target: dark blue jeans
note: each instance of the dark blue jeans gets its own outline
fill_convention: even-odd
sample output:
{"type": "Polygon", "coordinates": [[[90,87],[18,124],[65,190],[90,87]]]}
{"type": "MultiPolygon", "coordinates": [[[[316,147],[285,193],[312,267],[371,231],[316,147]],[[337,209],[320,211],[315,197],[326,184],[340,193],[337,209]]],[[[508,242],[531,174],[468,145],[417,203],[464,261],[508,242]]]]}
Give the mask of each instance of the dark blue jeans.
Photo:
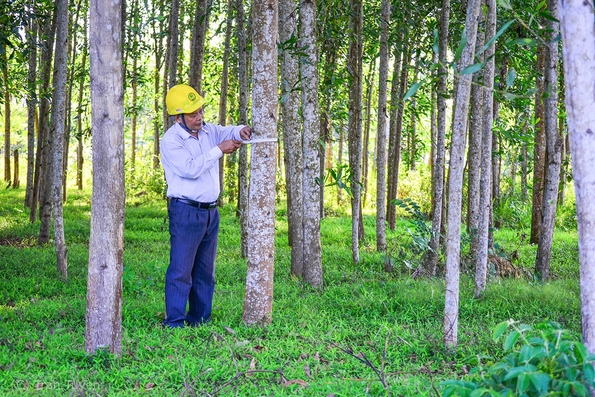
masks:
{"type": "Polygon", "coordinates": [[[218,209],[201,209],[172,199],[168,207],[170,239],[170,263],[166,273],[165,286],[165,295],[166,317],[163,324],[172,327],[182,327],[187,323],[192,326],[210,321],[215,283],[215,260],[217,248],[219,223],[219,214],[218,209]],[[188,312],[185,311],[188,302],[188,312]]]}

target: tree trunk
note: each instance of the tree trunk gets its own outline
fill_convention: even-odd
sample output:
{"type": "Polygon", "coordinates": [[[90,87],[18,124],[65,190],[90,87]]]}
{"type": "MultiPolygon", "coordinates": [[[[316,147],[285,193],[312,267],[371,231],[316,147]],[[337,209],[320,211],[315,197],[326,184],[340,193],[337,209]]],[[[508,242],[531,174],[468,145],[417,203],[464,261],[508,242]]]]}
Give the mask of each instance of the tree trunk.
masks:
{"type": "MultiPolygon", "coordinates": [[[[489,230],[492,208],[492,152],[493,118],[495,59],[494,61],[495,43],[492,43],[485,52],[486,61],[483,74],[483,107],[481,161],[480,170],[478,221],[477,235],[476,268],[474,292],[474,297],[479,298],[485,290],[486,286],[488,258],[489,236],[489,230]]],[[[487,0],[486,32],[485,36],[488,40],[496,35],[496,0],[487,0]]]]}
{"type": "Polygon", "coordinates": [[[545,178],[546,144],[544,120],[545,120],[545,111],[543,99],[545,92],[545,86],[543,78],[545,74],[545,47],[540,45],[537,50],[537,71],[535,101],[535,118],[537,122],[535,126],[534,154],[533,177],[532,215],[530,244],[538,244],[541,228],[543,201],[543,197],[545,178]]]}
{"type": "Polygon", "coordinates": [[[383,0],[381,6],[381,13],[380,54],[378,103],[377,124],[376,156],[377,166],[376,228],[376,237],[377,249],[380,253],[386,251],[386,192],[387,140],[387,87],[389,60],[388,47],[388,41],[390,18],[390,0],[383,0]]]}
{"type": "Polygon", "coordinates": [[[425,266],[427,273],[432,277],[436,275],[437,264],[442,224],[443,210],[445,155],[446,109],[447,82],[446,63],[446,59],[448,47],[448,30],[450,10],[450,0],[442,0],[442,12],[440,20],[439,63],[437,94],[437,124],[436,147],[436,157],[432,175],[433,183],[433,190],[432,194],[434,206],[432,212],[432,233],[429,244],[429,248],[425,266]]]}
{"type": "MultiPolygon", "coordinates": [[[[233,16],[232,8],[233,4],[233,0],[228,0],[227,15],[226,27],[224,44],[223,63],[223,69],[221,75],[221,88],[219,102],[218,123],[223,126],[227,124],[227,99],[229,88],[229,63],[230,45],[233,16]]],[[[225,189],[224,177],[225,161],[225,155],[219,158],[219,174],[220,192],[224,193],[225,189]]],[[[221,194],[218,200],[218,204],[221,208],[223,204],[222,194],[221,194]]]]}
{"type": "Polygon", "coordinates": [[[361,201],[360,185],[361,181],[362,135],[362,71],[363,35],[362,31],[363,17],[363,7],[362,0],[350,0],[351,9],[350,24],[351,37],[349,46],[348,65],[348,72],[351,79],[349,93],[349,119],[348,123],[349,137],[349,164],[352,173],[350,184],[351,191],[352,227],[352,258],[354,263],[359,263],[359,228],[361,201]]]}
{"type": "Polygon", "coordinates": [[[300,4],[300,46],[307,59],[300,63],[300,69],[302,88],[302,111],[304,135],[303,140],[303,234],[304,241],[303,266],[304,281],[314,287],[322,287],[323,281],[323,276],[320,237],[320,188],[316,180],[320,174],[320,130],[318,80],[318,61],[316,43],[316,0],[302,0],[300,4]]]}
{"type": "Polygon", "coordinates": [[[17,190],[20,186],[19,171],[19,152],[16,148],[13,152],[13,173],[12,188],[17,190]]]}
{"type": "Polygon", "coordinates": [[[58,0],[56,7],[57,18],[55,55],[54,64],[52,105],[49,141],[49,164],[48,174],[50,181],[50,205],[48,210],[51,214],[52,208],[54,215],[54,235],[57,258],[57,269],[63,281],[67,281],[67,251],[64,234],[64,225],[62,203],[63,169],[65,134],[67,73],[68,65],[67,61],[68,57],[68,0],[58,0]]]}
{"type": "MultiPolygon", "coordinates": [[[[236,0],[237,14],[238,46],[238,56],[239,104],[239,124],[248,125],[248,99],[249,95],[247,42],[245,28],[245,16],[243,0],[236,0]]],[[[248,193],[249,195],[247,149],[246,145],[242,145],[239,150],[238,163],[238,213],[240,218],[241,240],[241,247],[242,257],[246,258],[248,254],[248,230],[249,226],[248,222],[249,208],[248,193]]]]}
{"type": "Polygon", "coordinates": [[[209,14],[210,0],[197,0],[196,5],[195,16],[192,33],[191,51],[190,58],[189,85],[193,86],[202,96],[202,80],[205,46],[205,41],[208,23],[209,14]]]}
{"type": "MultiPolygon", "coordinates": [[[[471,103],[469,129],[469,144],[467,160],[467,229],[470,239],[470,255],[472,259],[477,258],[478,242],[479,209],[480,193],[480,166],[482,159],[482,119],[484,107],[484,91],[480,85],[479,72],[473,76],[474,83],[471,89],[471,103]]],[[[484,40],[480,31],[476,43],[476,53],[483,47],[484,40]]],[[[484,53],[476,57],[478,61],[482,62],[484,58],[484,53]]],[[[480,23],[484,20],[480,13],[480,23]]],[[[494,36],[485,36],[487,40],[494,36]]]]}
{"type": "Polygon", "coordinates": [[[408,72],[411,60],[411,51],[409,39],[405,39],[408,41],[404,44],[402,65],[401,66],[401,74],[399,80],[399,94],[397,98],[397,106],[394,121],[390,132],[389,153],[390,164],[388,173],[387,206],[387,219],[388,225],[391,230],[395,230],[396,226],[396,206],[390,202],[398,197],[398,178],[401,155],[402,127],[404,112],[404,103],[403,99],[408,83],[408,72]]]}
{"type": "MultiPolygon", "coordinates": [[[[250,197],[247,276],[243,312],[243,322],[247,324],[269,324],[272,320],[274,263],[275,211],[275,185],[277,148],[274,142],[251,145],[250,197]]],[[[264,0],[253,4],[253,41],[252,52],[253,74],[253,103],[252,108],[254,133],[252,138],[277,138],[277,117],[278,87],[277,74],[278,4],[277,0],[264,0]]]]}
{"type": "MultiPolygon", "coordinates": [[[[82,191],[83,187],[83,168],[84,162],[83,149],[84,135],[82,123],[83,115],[83,96],[85,85],[85,73],[80,73],[78,93],[77,122],[77,188],[82,191]]],[[[87,20],[85,17],[84,30],[84,49],[82,55],[81,68],[85,69],[88,52],[87,20]]]]}
{"type": "MultiPolygon", "coordinates": [[[[161,37],[161,33],[163,30],[163,18],[157,22],[152,23],[153,31],[152,30],[154,44],[153,48],[155,57],[154,86],[154,99],[153,103],[154,109],[153,132],[153,169],[156,170],[160,168],[160,141],[161,131],[160,115],[164,112],[163,107],[164,101],[159,100],[160,96],[164,98],[164,94],[160,92],[161,83],[160,82],[160,69],[164,62],[163,61],[164,57],[162,56],[163,46],[163,41],[161,37]]],[[[162,0],[152,2],[153,7],[152,11],[153,15],[160,16],[163,11],[163,0],[162,0]]]]}
{"type": "Polygon", "coordinates": [[[296,87],[298,83],[299,71],[298,59],[293,55],[297,49],[291,40],[297,36],[297,25],[296,4],[295,0],[279,0],[279,38],[281,45],[281,87],[281,116],[286,165],[287,205],[288,221],[288,236],[291,247],[291,273],[302,278],[304,269],[304,236],[303,217],[304,213],[303,198],[303,156],[302,133],[300,125],[299,114],[300,99],[296,87]]]}
{"type": "Polygon", "coordinates": [[[362,205],[365,206],[367,200],[368,190],[369,154],[370,129],[371,127],[371,110],[372,94],[375,77],[376,58],[370,64],[370,66],[366,84],[367,84],[365,107],[365,125],[363,129],[362,163],[362,205]]]}
{"type": "MultiPolygon", "coordinates": [[[[162,104],[165,105],[165,98],[169,88],[173,87],[177,82],[176,76],[177,72],[178,46],[179,48],[179,6],[180,8],[179,0],[172,0],[169,19],[165,61],[163,87],[163,97],[162,104]]],[[[162,131],[167,131],[173,122],[173,118],[168,115],[166,106],[162,106],[163,122],[163,127],[162,131]]]]}
{"type": "Polygon", "coordinates": [[[28,55],[27,96],[27,176],[26,185],[25,206],[31,209],[33,192],[33,182],[35,162],[35,140],[36,136],[35,123],[35,116],[37,105],[37,91],[36,87],[37,75],[37,24],[35,18],[31,18],[29,22],[29,28],[27,34],[29,57],[28,55]]]}
{"type": "MultiPolygon", "coordinates": [[[[552,248],[560,177],[562,141],[558,129],[558,42],[556,38],[559,34],[559,22],[547,19],[548,29],[551,33],[546,48],[546,64],[545,83],[546,91],[550,94],[544,99],[546,146],[546,168],[543,203],[542,220],[542,226],[539,241],[535,269],[535,273],[540,280],[545,281],[549,280],[551,250],[552,248]]],[[[548,8],[554,17],[558,17],[559,11],[558,0],[548,0],[548,8]]]]}
{"type": "Polygon", "coordinates": [[[576,0],[569,0],[561,3],[560,16],[563,51],[565,89],[565,99],[567,115],[569,140],[573,163],[572,167],[575,186],[578,228],[582,327],[583,340],[590,354],[595,352],[595,291],[592,287],[595,281],[595,230],[592,226],[595,222],[595,159],[595,143],[592,138],[595,130],[595,99],[593,95],[593,81],[595,81],[595,25],[593,3],[576,0]]]}
{"type": "MultiPolygon", "coordinates": [[[[444,330],[444,340],[447,348],[455,348],[458,343],[459,284],[460,272],[460,238],[462,193],[465,141],[472,74],[459,75],[456,96],[456,105],[454,117],[450,158],[450,167],[448,193],[448,224],[446,248],[446,284],[444,330]]],[[[459,72],[472,63],[473,59],[478,23],[478,17],[481,0],[471,0],[468,2],[465,29],[467,41],[465,46],[457,69],[459,72]]]]}
{"type": "MultiPolygon", "coordinates": [[[[42,47],[46,50],[41,54],[40,65],[42,65],[42,69],[40,78],[42,82],[42,86],[39,91],[40,95],[37,148],[35,162],[33,187],[33,191],[31,203],[30,222],[35,222],[37,218],[39,201],[40,203],[42,187],[46,185],[46,178],[42,174],[45,172],[42,165],[44,159],[44,155],[47,151],[49,130],[48,120],[50,101],[48,98],[51,94],[50,80],[51,74],[56,24],[56,14],[54,11],[52,19],[52,23],[43,25],[43,35],[46,39],[42,47]]],[[[49,237],[49,221],[47,231],[47,238],[45,237],[39,242],[44,245],[49,237]]]]}
{"type": "Polygon", "coordinates": [[[10,105],[11,99],[11,90],[9,85],[8,68],[8,59],[6,53],[6,46],[2,45],[0,49],[2,52],[2,59],[0,63],[2,66],[2,70],[4,85],[4,152],[4,180],[10,183],[11,181],[11,147],[10,149],[11,141],[11,109],[10,105]]]}
{"type": "Polygon", "coordinates": [[[124,161],[123,74],[122,62],[121,7],[105,7],[101,1],[91,0],[90,7],[90,47],[93,155],[93,184],[87,289],[87,301],[85,347],[86,353],[93,353],[104,348],[117,355],[121,355],[122,341],[122,279],[123,263],[125,190],[124,161]]]}

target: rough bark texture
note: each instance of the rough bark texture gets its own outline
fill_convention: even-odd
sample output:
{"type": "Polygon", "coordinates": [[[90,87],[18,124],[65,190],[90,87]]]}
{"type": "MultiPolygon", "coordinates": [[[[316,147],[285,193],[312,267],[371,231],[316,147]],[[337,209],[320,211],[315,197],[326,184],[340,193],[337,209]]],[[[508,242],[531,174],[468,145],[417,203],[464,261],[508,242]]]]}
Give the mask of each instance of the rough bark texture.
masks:
{"type": "Polygon", "coordinates": [[[124,148],[123,83],[121,25],[121,8],[118,4],[119,0],[113,0],[110,4],[97,0],[90,0],[90,48],[93,160],[93,183],[87,290],[87,301],[85,349],[88,353],[93,353],[100,349],[107,349],[117,355],[121,354],[122,340],[122,285],[125,189],[124,176],[124,148]]]}
{"type": "Polygon", "coordinates": [[[561,3],[560,14],[565,83],[565,99],[568,121],[569,142],[573,161],[573,173],[575,186],[578,228],[582,326],[583,340],[590,354],[595,352],[595,291],[593,287],[595,280],[595,198],[595,145],[595,93],[593,85],[595,78],[595,26],[593,1],[567,0],[561,3]]]}
{"type": "Polygon", "coordinates": [[[54,64],[52,107],[49,140],[49,166],[48,175],[50,179],[50,198],[54,216],[54,235],[57,258],[57,269],[63,280],[67,280],[67,250],[64,235],[64,225],[62,203],[63,169],[66,113],[66,100],[68,44],[68,0],[58,0],[56,9],[57,17],[56,40],[54,64]]]}
{"type": "Polygon", "coordinates": [[[302,113],[304,129],[303,148],[303,226],[304,248],[303,259],[304,263],[303,270],[304,281],[315,287],[322,287],[323,280],[320,235],[320,187],[316,180],[320,174],[320,124],[318,98],[318,62],[316,42],[316,0],[303,0],[300,5],[300,45],[307,57],[300,64],[300,69],[302,80],[302,113]]]}
{"type": "Polygon", "coordinates": [[[379,82],[377,124],[377,145],[376,149],[377,155],[377,175],[376,220],[376,236],[377,250],[381,252],[386,251],[386,191],[387,139],[387,87],[389,59],[388,48],[388,30],[390,22],[390,0],[382,0],[381,21],[380,50],[379,82]]]}
{"type": "Polygon", "coordinates": [[[188,84],[194,87],[198,92],[202,94],[202,74],[204,59],[205,45],[205,41],[208,23],[210,0],[198,0],[196,3],[195,17],[192,34],[192,38],[190,60],[190,72],[188,84]]]}
{"type": "MultiPolygon", "coordinates": [[[[459,77],[456,95],[456,101],[457,105],[455,109],[450,157],[450,167],[448,191],[448,223],[446,250],[446,281],[444,331],[444,340],[447,348],[453,348],[457,346],[458,342],[459,283],[460,273],[460,244],[461,210],[465,146],[465,140],[472,75],[466,74],[459,77]]],[[[461,57],[458,69],[460,71],[472,63],[477,31],[478,14],[480,9],[481,0],[469,0],[467,8],[467,13],[464,33],[467,37],[467,41],[461,57]]]]}
{"type": "Polygon", "coordinates": [[[1,61],[4,87],[4,139],[4,180],[10,182],[11,180],[11,152],[10,148],[11,136],[11,109],[10,105],[11,101],[10,89],[8,77],[8,60],[6,54],[6,49],[2,48],[3,52],[1,61]]]}
{"type": "MultiPolygon", "coordinates": [[[[477,240],[476,261],[476,269],[474,295],[477,299],[485,292],[487,273],[489,236],[489,230],[492,208],[492,168],[492,139],[494,83],[495,63],[494,59],[495,43],[491,44],[485,52],[486,63],[484,68],[483,77],[484,88],[482,91],[483,99],[482,141],[479,191],[477,240]]],[[[486,38],[494,37],[496,33],[496,0],[487,0],[486,38]]]]}
{"type": "MultiPolygon", "coordinates": [[[[550,271],[550,262],[557,205],[561,165],[562,140],[558,130],[558,50],[559,42],[555,39],[559,34],[559,23],[548,19],[547,23],[550,34],[546,50],[545,86],[548,93],[544,101],[545,113],[546,153],[546,169],[543,202],[542,222],[535,267],[535,274],[542,280],[548,280],[550,271]]],[[[548,0],[548,7],[551,13],[557,18],[559,13],[558,0],[548,0]]]]}
{"type": "Polygon", "coordinates": [[[26,186],[25,205],[30,208],[33,194],[33,183],[35,159],[35,140],[36,136],[35,125],[35,117],[37,98],[36,80],[37,76],[37,24],[33,17],[29,22],[29,30],[27,33],[27,37],[29,56],[28,60],[27,91],[28,91],[27,98],[27,173],[26,186]]]}
{"type": "Polygon", "coordinates": [[[352,173],[352,177],[350,184],[352,195],[351,199],[352,219],[352,258],[355,264],[359,262],[359,226],[361,202],[360,187],[361,180],[362,136],[362,43],[363,4],[361,0],[351,0],[350,34],[351,32],[348,60],[348,71],[351,78],[349,93],[349,119],[348,123],[349,137],[349,163],[352,173]]]}
{"type": "Polygon", "coordinates": [[[295,46],[291,40],[297,36],[297,25],[296,4],[294,0],[279,0],[279,37],[282,50],[280,54],[281,58],[281,115],[286,167],[287,202],[288,220],[288,236],[291,247],[291,273],[302,278],[304,267],[303,195],[302,189],[303,179],[303,158],[302,135],[299,117],[299,109],[300,101],[299,94],[295,89],[298,83],[299,71],[298,59],[294,56],[295,46]]]}
{"type": "MultiPolygon", "coordinates": [[[[272,320],[273,285],[274,265],[275,207],[275,186],[277,143],[259,143],[251,146],[250,202],[249,217],[248,256],[246,286],[243,314],[243,321],[247,324],[269,324],[272,320]]],[[[252,138],[273,138],[277,136],[277,105],[278,101],[277,86],[277,51],[278,21],[277,0],[263,0],[253,4],[253,43],[252,52],[253,74],[253,103],[252,108],[254,133],[252,138]]]]}
{"type": "Polygon", "coordinates": [[[543,97],[545,92],[545,87],[543,74],[545,69],[545,50],[544,46],[539,46],[537,53],[537,72],[535,102],[535,118],[537,122],[535,126],[534,153],[533,178],[532,213],[531,231],[530,240],[531,244],[538,244],[541,226],[543,203],[543,192],[545,180],[545,167],[546,151],[545,128],[544,120],[545,118],[543,97]]]}
{"type": "Polygon", "coordinates": [[[440,233],[442,224],[444,187],[445,153],[446,113],[447,75],[445,67],[448,47],[448,28],[450,16],[450,0],[442,0],[442,11],[440,23],[439,60],[441,65],[438,71],[439,77],[437,91],[437,124],[436,147],[436,156],[433,171],[433,200],[432,233],[429,245],[428,255],[425,264],[426,271],[431,276],[436,276],[436,271],[439,247],[440,243],[440,233]]]}
{"type": "MultiPolygon", "coordinates": [[[[248,98],[249,94],[248,71],[248,63],[247,44],[245,28],[245,13],[243,4],[243,0],[236,0],[237,20],[238,44],[238,78],[240,87],[238,104],[239,108],[239,124],[248,125],[248,98]]],[[[246,145],[242,145],[239,150],[238,163],[238,213],[240,220],[241,246],[242,257],[246,258],[248,254],[248,209],[249,205],[248,198],[248,170],[247,149],[246,145]]]]}

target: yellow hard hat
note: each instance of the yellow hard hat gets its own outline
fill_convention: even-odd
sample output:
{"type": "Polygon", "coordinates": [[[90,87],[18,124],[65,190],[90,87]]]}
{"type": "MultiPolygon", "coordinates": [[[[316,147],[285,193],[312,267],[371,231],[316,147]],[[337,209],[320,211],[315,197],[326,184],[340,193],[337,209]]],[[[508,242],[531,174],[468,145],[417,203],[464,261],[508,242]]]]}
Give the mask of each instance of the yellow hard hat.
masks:
{"type": "Polygon", "coordinates": [[[168,92],[166,96],[166,104],[169,115],[186,114],[193,113],[205,104],[205,99],[201,96],[198,93],[195,89],[188,85],[184,84],[180,84],[172,87],[168,92]]]}

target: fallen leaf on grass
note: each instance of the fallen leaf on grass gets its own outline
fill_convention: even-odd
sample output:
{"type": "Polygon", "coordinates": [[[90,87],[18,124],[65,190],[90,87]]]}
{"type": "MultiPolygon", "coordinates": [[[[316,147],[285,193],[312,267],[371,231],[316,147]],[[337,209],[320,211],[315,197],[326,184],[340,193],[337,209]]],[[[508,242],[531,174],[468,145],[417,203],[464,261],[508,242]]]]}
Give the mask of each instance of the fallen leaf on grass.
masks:
{"type": "Polygon", "coordinates": [[[156,384],[152,382],[150,382],[145,385],[145,391],[149,391],[156,387],[156,384]]]}
{"type": "Polygon", "coordinates": [[[307,363],[304,366],[304,371],[306,375],[306,376],[308,379],[311,378],[310,369],[307,363]]]}
{"type": "Polygon", "coordinates": [[[226,326],[224,326],[224,329],[229,333],[234,335],[238,333],[237,332],[231,328],[226,326]]]}
{"type": "Polygon", "coordinates": [[[303,387],[307,387],[309,386],[308,383],[300,379],[293,379],[295,380],[290,380],[283,383],[282,385],[283,387],[287,387],[293,385],[293,384],[297,384],[303,387]]]}
{"type": "Polygon", "coordinates": [[[249,369],[246,374],[246,376],[251,376],[253,371],[255,371],[256,367],[256,361],[253,357],[249,365],[249,369]]]}

